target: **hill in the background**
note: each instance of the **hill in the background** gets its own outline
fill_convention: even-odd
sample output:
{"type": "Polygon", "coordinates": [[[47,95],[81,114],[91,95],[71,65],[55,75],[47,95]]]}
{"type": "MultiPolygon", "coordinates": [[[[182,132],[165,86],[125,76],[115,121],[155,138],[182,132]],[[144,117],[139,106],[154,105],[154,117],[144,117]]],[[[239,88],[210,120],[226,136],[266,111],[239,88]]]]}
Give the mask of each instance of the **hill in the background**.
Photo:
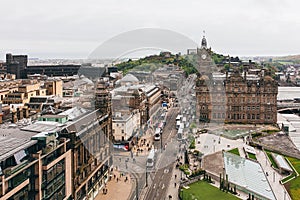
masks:
{"type": "Polygon", "coordinates": [[[273,61],[280,62],[283,64],[300,64],[300,55],[288,55],[290,56],[286,56],[274,57],[272,59],[273,61]]]}

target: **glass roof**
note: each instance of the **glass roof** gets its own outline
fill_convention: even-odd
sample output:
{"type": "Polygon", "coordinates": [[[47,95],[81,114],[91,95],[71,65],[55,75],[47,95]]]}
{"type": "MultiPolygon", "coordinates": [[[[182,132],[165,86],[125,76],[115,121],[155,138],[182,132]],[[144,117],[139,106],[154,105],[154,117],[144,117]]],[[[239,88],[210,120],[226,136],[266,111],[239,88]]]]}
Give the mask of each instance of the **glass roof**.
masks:
{"type": "Polygon", "coordinates": [[[276,163],[279,167],[289,171],[293,171],[290,166],[284,158],[283,156],[273,153],[272,152],[272,157],[275,159],[276,163]]]}
{"type": "Polygon", "coordinates": [[[228,176],[228,180],[232,183],[244,188],[249,191],[257,194],[268,199],[274,200],[276,199],[273,192],[260,164],[258,163],[241,157],[224,151],[224,161],[225,171],[228,176]]]}

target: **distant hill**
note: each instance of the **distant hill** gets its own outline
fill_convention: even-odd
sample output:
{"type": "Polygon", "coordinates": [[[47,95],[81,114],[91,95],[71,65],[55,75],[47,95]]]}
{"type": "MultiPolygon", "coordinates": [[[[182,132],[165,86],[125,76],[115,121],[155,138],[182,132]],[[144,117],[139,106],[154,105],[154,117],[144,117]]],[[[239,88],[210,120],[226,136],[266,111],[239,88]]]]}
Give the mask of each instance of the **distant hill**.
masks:
{"type": "Polygon", "coordinates": [[[286,56],[274,57],[271,59],[274,61],[286,63],[296,64],[300,64],[300,55],[290,55],[286,56]]]}

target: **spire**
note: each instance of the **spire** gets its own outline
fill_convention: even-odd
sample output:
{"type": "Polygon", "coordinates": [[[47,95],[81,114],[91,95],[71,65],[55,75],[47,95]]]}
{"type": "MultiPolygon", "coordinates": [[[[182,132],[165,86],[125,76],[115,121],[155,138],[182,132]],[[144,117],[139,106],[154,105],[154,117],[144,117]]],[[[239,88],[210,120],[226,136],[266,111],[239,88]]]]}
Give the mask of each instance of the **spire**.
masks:
{"type": "Polygon", "coordinates": [[[203,37],[201,43],[201,48],[205,48],[206,50],[207,46],[207,42],[205,36],[205,30],[203,30],[203,37]]]}

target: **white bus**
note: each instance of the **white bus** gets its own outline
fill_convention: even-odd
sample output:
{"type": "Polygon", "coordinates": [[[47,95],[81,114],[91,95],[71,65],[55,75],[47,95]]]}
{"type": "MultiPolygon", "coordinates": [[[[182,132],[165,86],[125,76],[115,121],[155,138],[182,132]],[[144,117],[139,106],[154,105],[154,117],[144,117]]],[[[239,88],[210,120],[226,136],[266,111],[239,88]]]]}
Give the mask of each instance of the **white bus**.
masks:
{"type": "Polygon", "coordinates": [[[161,134],[161,129],[160,128],[156,128],[154,136],[154,140],[156,141],[160,140],[161,134]]]}
{"type": "Polygon", "coordinates": [[[183,116],[182,115],[178,115],[176,118],[176,121],[180,121],[183,116]]]}
{"type": "Polygon", "coordinates": [[[156,133],[154,136],[154,140],[156,141],[160,140],[160,136],[161,138],[160,133],[156,133]]]}
{"type": "Polygon", "coordinates": [[[155,158],[155,150],[154,149],[150,149],[152,150],[150,151],[148,156],[147,159],[146,167],[148,168],[152,168],[154,166],[155,158]]]}
{"type": "Polygon", "coordinates": [[[180,129],[179,128],[181,124],[180,120],[179,122],[178,120],[176,123],[176,129],[180,129]]]}

